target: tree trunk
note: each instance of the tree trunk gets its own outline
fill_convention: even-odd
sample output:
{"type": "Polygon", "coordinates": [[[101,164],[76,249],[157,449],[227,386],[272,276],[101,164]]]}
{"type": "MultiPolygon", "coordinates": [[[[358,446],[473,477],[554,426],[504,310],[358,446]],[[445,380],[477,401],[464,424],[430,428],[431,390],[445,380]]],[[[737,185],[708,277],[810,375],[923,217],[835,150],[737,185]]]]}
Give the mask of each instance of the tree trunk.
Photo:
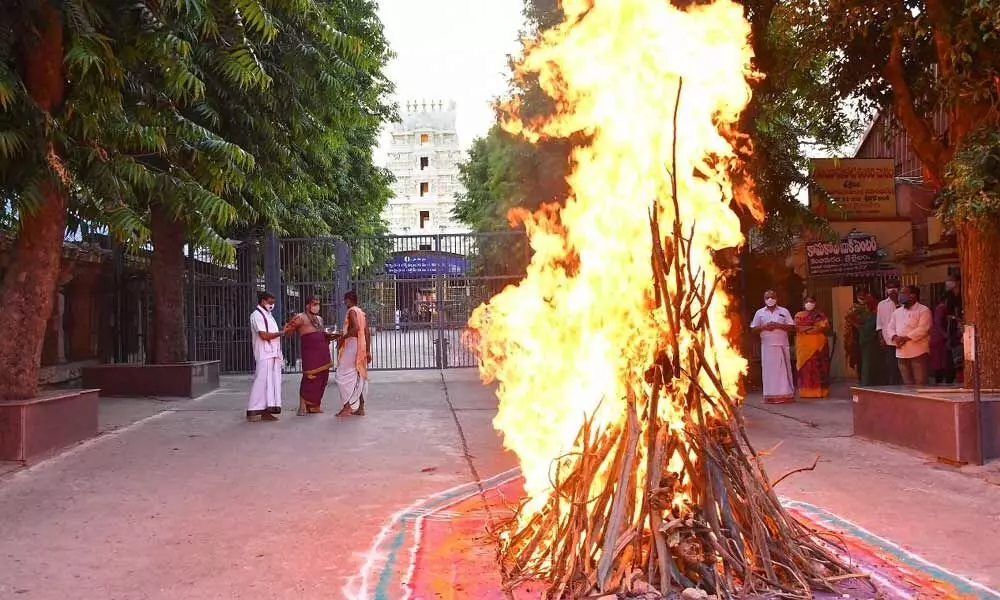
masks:
{"type": "Polygon", "coordinates": [[[52,312],[59,275],[66,215],[66,197],[55,183],[47,185],[44,202],[34,214],[20,214],[19,233],[12,260],[0,286],[4,317],[0,322],[0,400],[31,398],[36,395],[42,350],[49,318],[52,312]]]}
{"type": "MultiPolygon", "coordinates": [[[[977,358],[980,362],[982,389],[1000,389],[1000,353],[995,350],[1000,347],[1000,312],[995,311],[996,299],[1000,297],[1000,277],[992,276],[993,270],[1000,262],[1000,219],[996,219],[992,226],[964,224],[958,227],[959,254],[961,263],[963,300],[965,323],[976,326],[979,352],[977,358]]],[[[965,380],[967,388],[972,385],[972,373],[966,370],[965,380]]]]}
{"type": "Polygon", "coordinates": [[[184,224],[172,218],[163,207],[154,202],[151,212],[151,236],[154,248],[150,265],[151,271],[153,298],[153,342],[152,363],[157,364],[168,364],[184,362],[186,358],[185,322],[183,308],[185,276],[185,259],[184,254],[185,228],[184,224]]]}
{"type": "MultiPolygon", "coordinates": [[[[20,210],[18,235],[10,265],[4,274],[0,289],[4,315],[0,323],[0,400],[30,398],[37,394],[39,368],[46,327],[51,314],[59,275],[66,218],[66,195],[55,180],[44,183],[42,204],[33,212],[20,210]]],[[[63,47],[63,25],[61,12],[51,3],[43,3],[37,24],[38,42],[22,49],[24,61],[24,80],[28,92],[41,109],[50,112],[62,103],[65,87],[62,69],[63,47]]],[[[57,171],[58,158],[50,145],[48,160],[57,171]]]]}

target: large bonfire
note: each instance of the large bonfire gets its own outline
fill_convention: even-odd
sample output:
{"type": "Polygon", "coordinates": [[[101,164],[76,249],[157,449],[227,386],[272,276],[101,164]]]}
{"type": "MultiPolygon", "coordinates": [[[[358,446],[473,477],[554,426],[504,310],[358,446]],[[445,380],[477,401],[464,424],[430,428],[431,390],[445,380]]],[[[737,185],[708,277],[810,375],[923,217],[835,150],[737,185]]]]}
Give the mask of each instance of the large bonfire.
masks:
{"type": "Polygon", "coordinates": [[[550,599],[653,587],[665,594],[693,587],[724,598],[756,593],[808,598],[812,589],[829,589],[851,575],[843,563],[783,509],[747,437],[740,418],[740,379],[748,364],[730,341],[730,304],[720,252],[744,243],[734,206],[739,202],[759,216],[756,199],[735,189],[730,175],[741,170],[733,144],[742,143],[734,128],[750,97],[751,51],[743,8],[729,0],[678,7],[667,0],[562,0],[566,20],[527,50],[518,69],[538,73],[543,89],[557,101],[558,115],[544,122],[508,122],[505,127],[530,139],[586,135],[590,145],[577,151],[569,180],[573,193],[564,206],[521,215],[535,252],[525,278],[478,309],[472,317],[484,379],[497,381],[500,406],[495,424],[520,460],[528,499],[501,538],[501,563],[508,590],[525,581],[546,581],[550,599]]]}

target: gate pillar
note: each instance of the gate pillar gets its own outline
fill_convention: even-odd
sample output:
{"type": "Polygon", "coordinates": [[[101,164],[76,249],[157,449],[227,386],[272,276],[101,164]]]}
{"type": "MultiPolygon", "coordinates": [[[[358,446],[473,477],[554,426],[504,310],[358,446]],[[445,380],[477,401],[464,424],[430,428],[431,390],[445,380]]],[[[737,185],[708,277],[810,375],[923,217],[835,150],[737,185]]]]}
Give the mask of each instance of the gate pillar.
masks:
{"type": "Polygon", "coordinates": [[[273,231],[268,231],[265,240],[264,271],[266,291],[276,296],[275,314],[280,326],[288,316],[284,313],[285,295],[281,279],[281,274],[279,254],[280,250],[277,234],[273,231]]]}
{"type": "Polygon", "coordinates": [[[337,241],[335,244],[335,264],[336,262],[334,277],[335,285],[336,327],[341,327],[346,317],[347,308],[343,297],[345,293],[351,289],[352,254],[350,245],[345,241],[337,241]]]}

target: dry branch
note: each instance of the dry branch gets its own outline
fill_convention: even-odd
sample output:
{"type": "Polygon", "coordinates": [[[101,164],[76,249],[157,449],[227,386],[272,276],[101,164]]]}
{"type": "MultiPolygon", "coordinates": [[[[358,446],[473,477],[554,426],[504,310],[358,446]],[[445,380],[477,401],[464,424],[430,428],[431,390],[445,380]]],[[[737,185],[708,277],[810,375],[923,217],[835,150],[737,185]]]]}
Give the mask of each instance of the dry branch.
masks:
{"type": "MultiPolygon", "coordinates": [[[[755,593],[787,598],[812,598],[812,590],[834,591],[837,582],[859,577],[833,553],[829,545],[786,512],[772,488],[790,475],[817,468],[819,456],[812,466],[794,470],[771,483],[746,432],[739,400],[727,389],[708,309],[724,292],[724,281],[692,256],[695,228],[682,237],[682,209],[676,177],[671,173],[671,199],[654,205],[649,215],[654,293],[650,310],[659,312],[670,334],[641,381],[628,381],[622,419],[597,432],[591,419],[585,420],[572,452],[555,460],[551,494],[538,514],[513,520],[500,552],[506,591],[528,580],[548,584],[547,599],[577,598],[635,589],[639,577],[664,594],[694,587],[727,599],[755,593]],[[669,237],[661,235],[660,217],[672,220],[669,237]],[[664,415],[683,417],[670,422],[664,415]]],[[[674,117],[673,167],[676,162],[676,130],[683,82],[679,82],[674,117]]]]}
{"type": "Polygon", "coordinates": [[[791,470],[775,480],[771,485],[771,489],[775,487],[787,478],[793,475],[804,472],[814,471],[816,468],[820,459],[820,455],[817,456],[812,465],[791,470]]]}

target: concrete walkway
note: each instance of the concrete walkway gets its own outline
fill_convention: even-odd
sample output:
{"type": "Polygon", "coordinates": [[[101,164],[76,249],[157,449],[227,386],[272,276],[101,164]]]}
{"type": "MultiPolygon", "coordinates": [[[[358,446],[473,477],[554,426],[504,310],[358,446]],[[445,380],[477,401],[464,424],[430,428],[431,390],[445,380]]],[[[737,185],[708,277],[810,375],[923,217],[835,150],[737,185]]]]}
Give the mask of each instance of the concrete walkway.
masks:
{"type": "Polygon", "coordinates": [[[912,452],[852,437],[852,403],[846,392],[828,400],[784,405],[765,405],[758,396],[749,398],[744,412],[752,438],[758,451],[768,451],[766,462],[769,476],[774,480],[794,468],[808,467],[820,456],[816,470],[794,475],[780,484],[776,491],[782,496],[820,506],[955,573],[1000,591],[1000,464],[994,463],[985,468],[966,467],[959,469],[912,452]]]}
{"type": "MultiPolygon", "coordinates": [[[[170,403],[152,401],[102,401],[102,429],[110,432],[51,460],[0,478],[0,598],[72,599],[288,599],[340,598],[342,586],[362,565],[371,542],[391,515],[419,498],[472,480],[463,439],[474,466],[484,478],[517,465],[491,427],[496,401],[471,370],[374,373],[368,416],[336,420],[331,414],[295,417],[297,375],[285,378],[286,412],[278,423],[247,424],[243,419],[248,379],[226,378],[222,390],[199,400],[170,403]]],[[[767,459],[772,476],[811,463],[817,452],[824,456],[816,472],[800,474],[781,484],[780,492],[790,497],[819,505],[954,571],[1000,588],[1000,490],[982,475],[931,464],[917,456],[851,438],[848,399],[774,408],[751,399],[746,414],[759,449],[779,445],[767,459]]],[[[326,397],[334,413],[336,390],[331,388],[326,397]]]]}

